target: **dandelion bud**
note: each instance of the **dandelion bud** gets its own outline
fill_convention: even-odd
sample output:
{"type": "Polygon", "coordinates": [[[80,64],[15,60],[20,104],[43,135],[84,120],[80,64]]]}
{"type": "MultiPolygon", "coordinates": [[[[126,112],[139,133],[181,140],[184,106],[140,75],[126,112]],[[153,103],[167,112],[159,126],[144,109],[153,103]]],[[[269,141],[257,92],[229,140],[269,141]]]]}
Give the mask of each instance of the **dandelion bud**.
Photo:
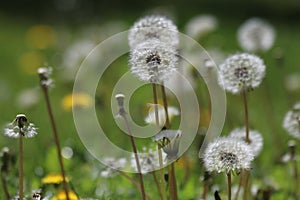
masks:
{"type": "Polygon", "coordinates": [[[115,97],[118,103],[119,109],[119,113],[117,113],[121,116],[125,115],[126,113],[125,109],[124,108],[124,100],[125,96],[122,94],[117,94],[115,97]]]}

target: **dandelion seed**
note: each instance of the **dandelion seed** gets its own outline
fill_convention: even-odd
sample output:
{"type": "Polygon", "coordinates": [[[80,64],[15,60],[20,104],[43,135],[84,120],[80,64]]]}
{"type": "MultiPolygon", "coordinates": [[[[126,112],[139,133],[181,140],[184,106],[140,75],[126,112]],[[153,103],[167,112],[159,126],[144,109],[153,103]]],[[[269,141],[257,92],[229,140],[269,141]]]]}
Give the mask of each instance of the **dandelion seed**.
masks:
{"type": "Polygon", "coordinates": [[[27,118],[24,114],[18,114],[13,122],[10,123],[6,125],[6,127],[4,130],[4,134],[9,137],[14,138],[19,138],[21,133],[25,138],[30,138],[35,136],[36,134],[37,136],[37,129],[34,124],[29,122],[27,118]]]}
{"type": "Polygon", "coordinates": [[[273,27],[269,23],[264,20],[257,18],[252,18],[248,20],[243,24],[242,24],[238,30],[238,40],[240,45],[244,50],[252,52],[256,52],[261,51],[263,52],[268,50],[273,46],[275,38],[275,31],[273,27]]]}
{"type": "Polygon", "coordinates": [[[176,70],[177,61],[178,61],[176,49],[169,45],[162,43],[158,40],[152,39],[138,45],[131,50],[129,63],[130,63],[132,73],[137,76],[140,80],[153,83],[159,83],[167,80],[170,75],[176,70]]]}
{"type": "MultiPolygon", "coordinates": [[[[258,156],[261,151],[263,146],[263,140],[262,136],[258,131],[254,130],[249,130],[249,135],[250,143],[247,144],[250,145],[251,148],[254,156],[258,156]]],[[[245,131],[246,133],[245,127],[243,128],[237,128],[231,131],[230,135],[228,136],[235,138],[241,139],[244,141],[246,140],[245,135],[245,131]]]]}
{"type": "Polygon", "coordinates": [[[297,102],[293,107],[293,109],[287,112],[284,118],[283,123],[283,127],[288,133],[289,134],[294,137],[298,139],[300,139],[300,102],[297,102]]]}
{"type": "Polygon", "coordinates": [[[172,161],[178,159],[179,145],[182,134],[181,130],[163,130],[155,136],[153,137],[153,141],[160,143],[163,149],[163,150],[167,155],[166,159],[169,161],[172,161]]]}
{"type": "MultiPolygon", "coordinates": [[[[151,124],[156,124],[155,113],[155,105],[153,104],[148,104],[150,107],[148,115],[144,120],[146,123],[151,124]]],[[[166,120],[166,118],[165,111],[163,106],[158,106],[159,125],[162,127],[164,124],[166,120]]],[[[176,107],[170,106],[169,105],[167,111],[168,109],[169,120],[171,120],[174,116],[178,116],[180,114],[179,110],[176,107]]]]}
{"type": "Polygon", "coordinates": [[[178,32],[177,28],[173,22],[169,19],[165,18],[167,17],[157,15],[157,16],[153,15],[155,16],[147,16],[143,18],[136,22],[130,30],[129,33],[128,37],[129,43],[130,48],[134,48],[141,43],[142,43],[148,40],[152,40],[154,39],[158,40],[166,45],[170,45],[176,48],[178,48],[177,47],[179,43],[178,32]]]}
{"type": "Polygon", "coordinates": [[[265,75],[265,66],[262,59],[255,55],[246,53],[242,53],[240,54],[236,54],[229,57],[220,65],[219,70],[219,84],[226,90],[234,94],[240,93],[244,90],[252,90],[260,85],[265,75]]]}
{"type": "Polygon", "coordinates": [[[227,174],[232,173],[230,172],[239,173],[243,169],[249,170],[250,168],[251,162],[254,158],[253,153],[249,145],[245,142],[231,137],[227,138],[223,137],[224,138],[219,138],[214,141],[208,145],[204,153],[203,158],[204,164],[207,171],[211,172],[215,171],[218,173],[224,172],[227,174]]]}
{"type": "Polygon", "coordinates": [[[101,171],[101,173],[100,175],[105,178],[110,178],[116,176],[118,173],[118,171],[125,167],[125,166],[127,162],[125,158],[116,159],[111,157],[109,157],[104,159],[104,162],[106,166],[105,170],[101,171]]]}

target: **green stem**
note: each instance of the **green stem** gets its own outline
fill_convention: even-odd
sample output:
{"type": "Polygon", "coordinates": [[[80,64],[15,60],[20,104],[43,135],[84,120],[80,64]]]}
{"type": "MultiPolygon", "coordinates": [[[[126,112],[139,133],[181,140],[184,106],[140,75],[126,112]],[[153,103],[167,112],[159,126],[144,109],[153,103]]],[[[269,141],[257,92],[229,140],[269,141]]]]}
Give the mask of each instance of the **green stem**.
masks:
{"type": "Polygon", "coordinates": [[[1,174],[1,178],[3,189],[5,194],[6,200],[10,200],[10,195],[8,191],[6,180],[4,175],[2,171],[1,174]]]}
{"type": "Polygon", "coordinates": [[[227,173],[227,177],[228,191],[228,200],[231,200],[231,188],[232,182],[231,177],[231,173],[229,173],[231,172],[227,173]]]}
{"type": "Polygon", "coordinates": [[[238,198],[240,191],[241,188],[243,183],[243,174],[241,174],[239,178],[239,182],[238,189],[235,195],[235,198],[233,199],[238,200],[238,198]]]}
{"type": "Polygon", "coordinates": [[[245,170],[243,170],[244,182],[244,187],[243,196],[243,200],[247,200],[248,196],[248,190],[249,176],[249,171],[245,170]]]}
{"type": "Polygon", "coordinates": [[[165,125],[167,129],[170,128],[170,122],[168,112],[168,105],[167,98],[164,85],[163,84],[162,82],[161,87],[162,96],[163,100],[164,108],[166,119],[165,125]]]}
{"type": "Polygon", "coordinates": [[[57,153],[60,167],[61,172],[63,179],[63,185],[67,200],[70,200],[68,192],[68,187],[66,179],[65,171],[61,154],[61,149],[58,136],[57,130],[55,122],[54,117],[52,110],[49,96],[48,92],[48,88],[42,86],[43,92],[45,97],[46,103],[47,108],[50,119],[51,124],[53,132],[55,144],[56,144],[57,153]]]}
{"type": "Polygon", "coordinates": [[[246,135],[245,139],[247,143],[250,143],[249,132],[249,119],[248,108],[247,93],[245,92],[247,92],[244,88],[243,93],[243,100],[244,104],[245,118],[245,123],[246,135]]]}
{"type": "Polygon", "coordinates": [[[170,164],[168,168],[168,175],[169,189],[170,199],[173,200],[178,200],[177,192],[177,188],[175,172],[174,167],[174,162],[170,164]]]}
{"type": "MultiPolygon", "coordinates": [[[[160,181],[161,187],[162,199],[164,200],[168,199],[166,197],[166,193],[165,188],[166,188],[165,184],[164,175],[164,171],[162,155],[162,147],[159,143],[158,146],[158,150],[159,164],[160,170],[159,168],[160,174],[160,181]]],[[[156,84],[154,83],[152,83],[152,87],[154,103],[155,107],[155,113],[156,125],[158,129],[160,128],[159,121],[158,109],[157,107],[158,101],[156,88],[156,84]]]]}
{"type": "Polygon", "coordinates": [[[159,193],[161,199],[163,199],[163,197],[160,187],[156,174],[156,172],[154,171],[150,173],[152,174],[152,175],[157,188],[157,190],[159,193]]]}
{"type": "Polygon", "coordinates": [[[122,116],[124,120],[128,131],[130,136],[130,139],[134,154],[137,167],[138,175],[139,173],[140,188],[142,195],[142,199],[144,200],[146,199],[146,195],[144,186],[143,179],[141,171],[140,163],[139,160],[136,146],[132,134],[127,118],[125,114],[122,114],[122,116]]]}
{"type": "Polygon", "coordinates": [[[19,155],[20,153],[19,158],[19,199],[22,200],[23,200],[23,136],[21,132],[19,134],[19,155]]]}

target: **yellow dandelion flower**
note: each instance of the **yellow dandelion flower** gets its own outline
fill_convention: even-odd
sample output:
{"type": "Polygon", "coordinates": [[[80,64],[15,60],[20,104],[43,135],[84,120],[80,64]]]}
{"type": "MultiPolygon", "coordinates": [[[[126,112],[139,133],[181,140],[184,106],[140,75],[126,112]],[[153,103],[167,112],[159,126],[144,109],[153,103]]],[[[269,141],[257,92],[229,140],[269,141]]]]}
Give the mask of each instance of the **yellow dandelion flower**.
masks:
{"type": "Polygon", "coordinates": [[[78,107],[87,108],[93,105],[94,101],[92,97],[87,94],[81,93],[75,93],[73,94],[69,94],[64,97],[62,101],[62,105],[63,109],[68,111],[72,109],[72,106],[78,107]]]}
{"type": "MultiPolygon", "coordinates": [[[[57,195],[51,198],[51,200],[66,200],[67,198],[66,199],[66,194],[64,190],[60,190],[62,191],[59,191],[57,195]]],[[[68,192],[69,200],[79,200],[79,199],[75,193],[73,191],[69,190],[68,192]]]]}
{"type": "Polygon", "coordinates": [[[44,49],[48,48],[52,46],[56,43],[56,33],[54,29],[51,26],[47,25],[36,25],[34,26],[33,26],[27,31],[26,38],[28,45],[33,48],[40,49],[44,49]]]}
{"type": "MultiPolygon", "coordinates": [[[[45,184],[59,184],[63,182],[63,176],[60,174],[50,174],[48,175],[42,179],[42,183],[45,184]]],[[[69,182],[69,178],[67,176],[66,178],[66,182],[69,182]]]]}

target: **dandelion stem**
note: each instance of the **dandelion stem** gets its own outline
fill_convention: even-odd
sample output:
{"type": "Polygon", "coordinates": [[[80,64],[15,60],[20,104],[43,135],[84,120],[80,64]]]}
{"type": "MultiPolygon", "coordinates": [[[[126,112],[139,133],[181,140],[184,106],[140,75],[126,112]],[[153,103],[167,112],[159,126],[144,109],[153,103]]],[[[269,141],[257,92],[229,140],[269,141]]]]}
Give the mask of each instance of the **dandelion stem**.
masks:
{"type": "Polygon", "coordinates": [[[203,191],[201,197],[202,200],[205,200],[206,198],[207,193],[209,189],[209,173],[206,171],[204,175],[204,182],[203,191]]]}
{"type": "Polygon", "coordinates": [[[239,179],[239,183],[237,191],[235,195],[235,200],[238,200],[238,198],[240,191],[241,188],[243,183],[243,175],[240,175],[239,179]]]}
{"type": "Polygon", "coordinates": [[[23,136],[21,131],[20,130],[19,137],[19,199],[22,200],[23,200],[23,136]]]}
{"type": "MultiPolygon", "coordinates": [[[[141,191],[141,188],[139,184],[132,178],[122,171],[121,170],[117,170],[120,174],[121,175],[133,184],[136,189],[141,191]]],[[[148,200],[152,200],[152,198],[148,195],[146,193],[146,196],[148,200]]]]}
{"type": "Polygon", "coordinates": [[[293,143],[292,142],[290,146],[289,144],[290,149],[291,161],[293,166],[294,182],[294,193],[295,199],[298,199],[298,192],[299,186],[298,184],[299,178],[297,164],[297,159],[295,158],[296,146],[294,142],[293,143]]]}
{"type": "Polygon", "coordinates": [[[151,172],[152,175],[155,183],[158,191],[161,199],[163,199],[163,198],[160,186],[157,178],[156,173],[154,170],[153,172],[151,172]]]}
{"type": "Polygon", "coordinates": [[[52,110],[49,96],[48,92],[48,88],[44,86],[42,86],[42,89],[45,97],[46,103],[47,108],[51,124],[53,132],[55,142],[57,151],[60,168],[63,179],[63,185],[67,200],[70,200],[68,192],[68,186],[66,181],[65,168],[64,170],[63,160],[61,154],[61,149],[58,136],[57,130],[55,122],[54,117],[52,110]]]}
{"type": "Polygon", "coordinates": [[[1,169],[1,178],[2,184],[6,199],[9,200],[10,200],[10,194],[9,194],[6,181],[5,176],[2,171],[1,169]]]}
{"type": "Polygon", "coordinates": [[[247,93],[246,89],[244,89],[243,92],[242,96],[243,95],[244,108],[245,114],[245,123],[246,135],[245,139],[247,143],[250,143],[249,132],[249,121],[248,108],[247,93]]]}
{"type": "MultiPolygon", "coordinates": [[[[245,118],[245,128],[246,132],[245,141],[248,143],[250,143],[249,132],[249,119],[248,108],[247,93],[246,89],[243,89],[243,100],[244,104],[245,118]]],[[[246,200],[247,198],[248,187],[249,177],[249,171],[245,170],[244,171],[243,175],[244,177],[244,187],[243,200],[246,200]]]]}
{"type": "Polygon", "coordinates": [[[243,200],[247,200],[248,190],[249,176],[249,171],[244,169],[243,171],[244,187],[243,196],[243,200]]]}
{"type": "Polygon", "coordinates": [[[174,162],[172,163],[168,166],[168,176],[169,174],[168,178],[169,186],[170,199],[173,200],[178,200],[177,191],[176,179],[175,174],[174,166],[174,162]]]}
{"type": "Polygon", "coordinates": [[[138,156],[137,150],[131,130],[126,116],[125,113],[121,115],[123,118],[125,122],[127,129],[129,133],[130,139],[134,154],[137,167],[137,169],[139,176],[140,184],[140,188],[142,195],[142,199],[144,200],[146,199],[146,195],[143,181],[143,177],[142,176],[140,164],[138,156]]]}
{"type": "MultiPolygon", "coordinates": [[[[162,147],[159,143],[158,145],[158,152],[160,172],[161,193],[162,193],[163,200],[166,200],[166,193],[165,188],[166,188],[165,184],[164,175],[163,161],[162,156],[162,147]]],[[[152,83],[152,87],[154,103],[155,107],[155,113],[156,125],[158,129],[159,127],[159,118],[157,105],[158,103],[156,87],[156,84],[154,83],[152,83]]]]}
{"type": "Polygon", "coordinates": [[[228,200],[231,200],[231,187],[232,183],[231,176],[231,172],[230,172],[228,173],[227,174],[228,191],[228,200]]]}
{"type": "Polygon", "coordinates": [[[161,89],[163,101],[165,114],[166,118],[166,123],[165,125],[167,129],[170,128],[170,122],[168,112],[168,105],[166,93],[165,88],[162,82],[161,87],[161,89]]]}

